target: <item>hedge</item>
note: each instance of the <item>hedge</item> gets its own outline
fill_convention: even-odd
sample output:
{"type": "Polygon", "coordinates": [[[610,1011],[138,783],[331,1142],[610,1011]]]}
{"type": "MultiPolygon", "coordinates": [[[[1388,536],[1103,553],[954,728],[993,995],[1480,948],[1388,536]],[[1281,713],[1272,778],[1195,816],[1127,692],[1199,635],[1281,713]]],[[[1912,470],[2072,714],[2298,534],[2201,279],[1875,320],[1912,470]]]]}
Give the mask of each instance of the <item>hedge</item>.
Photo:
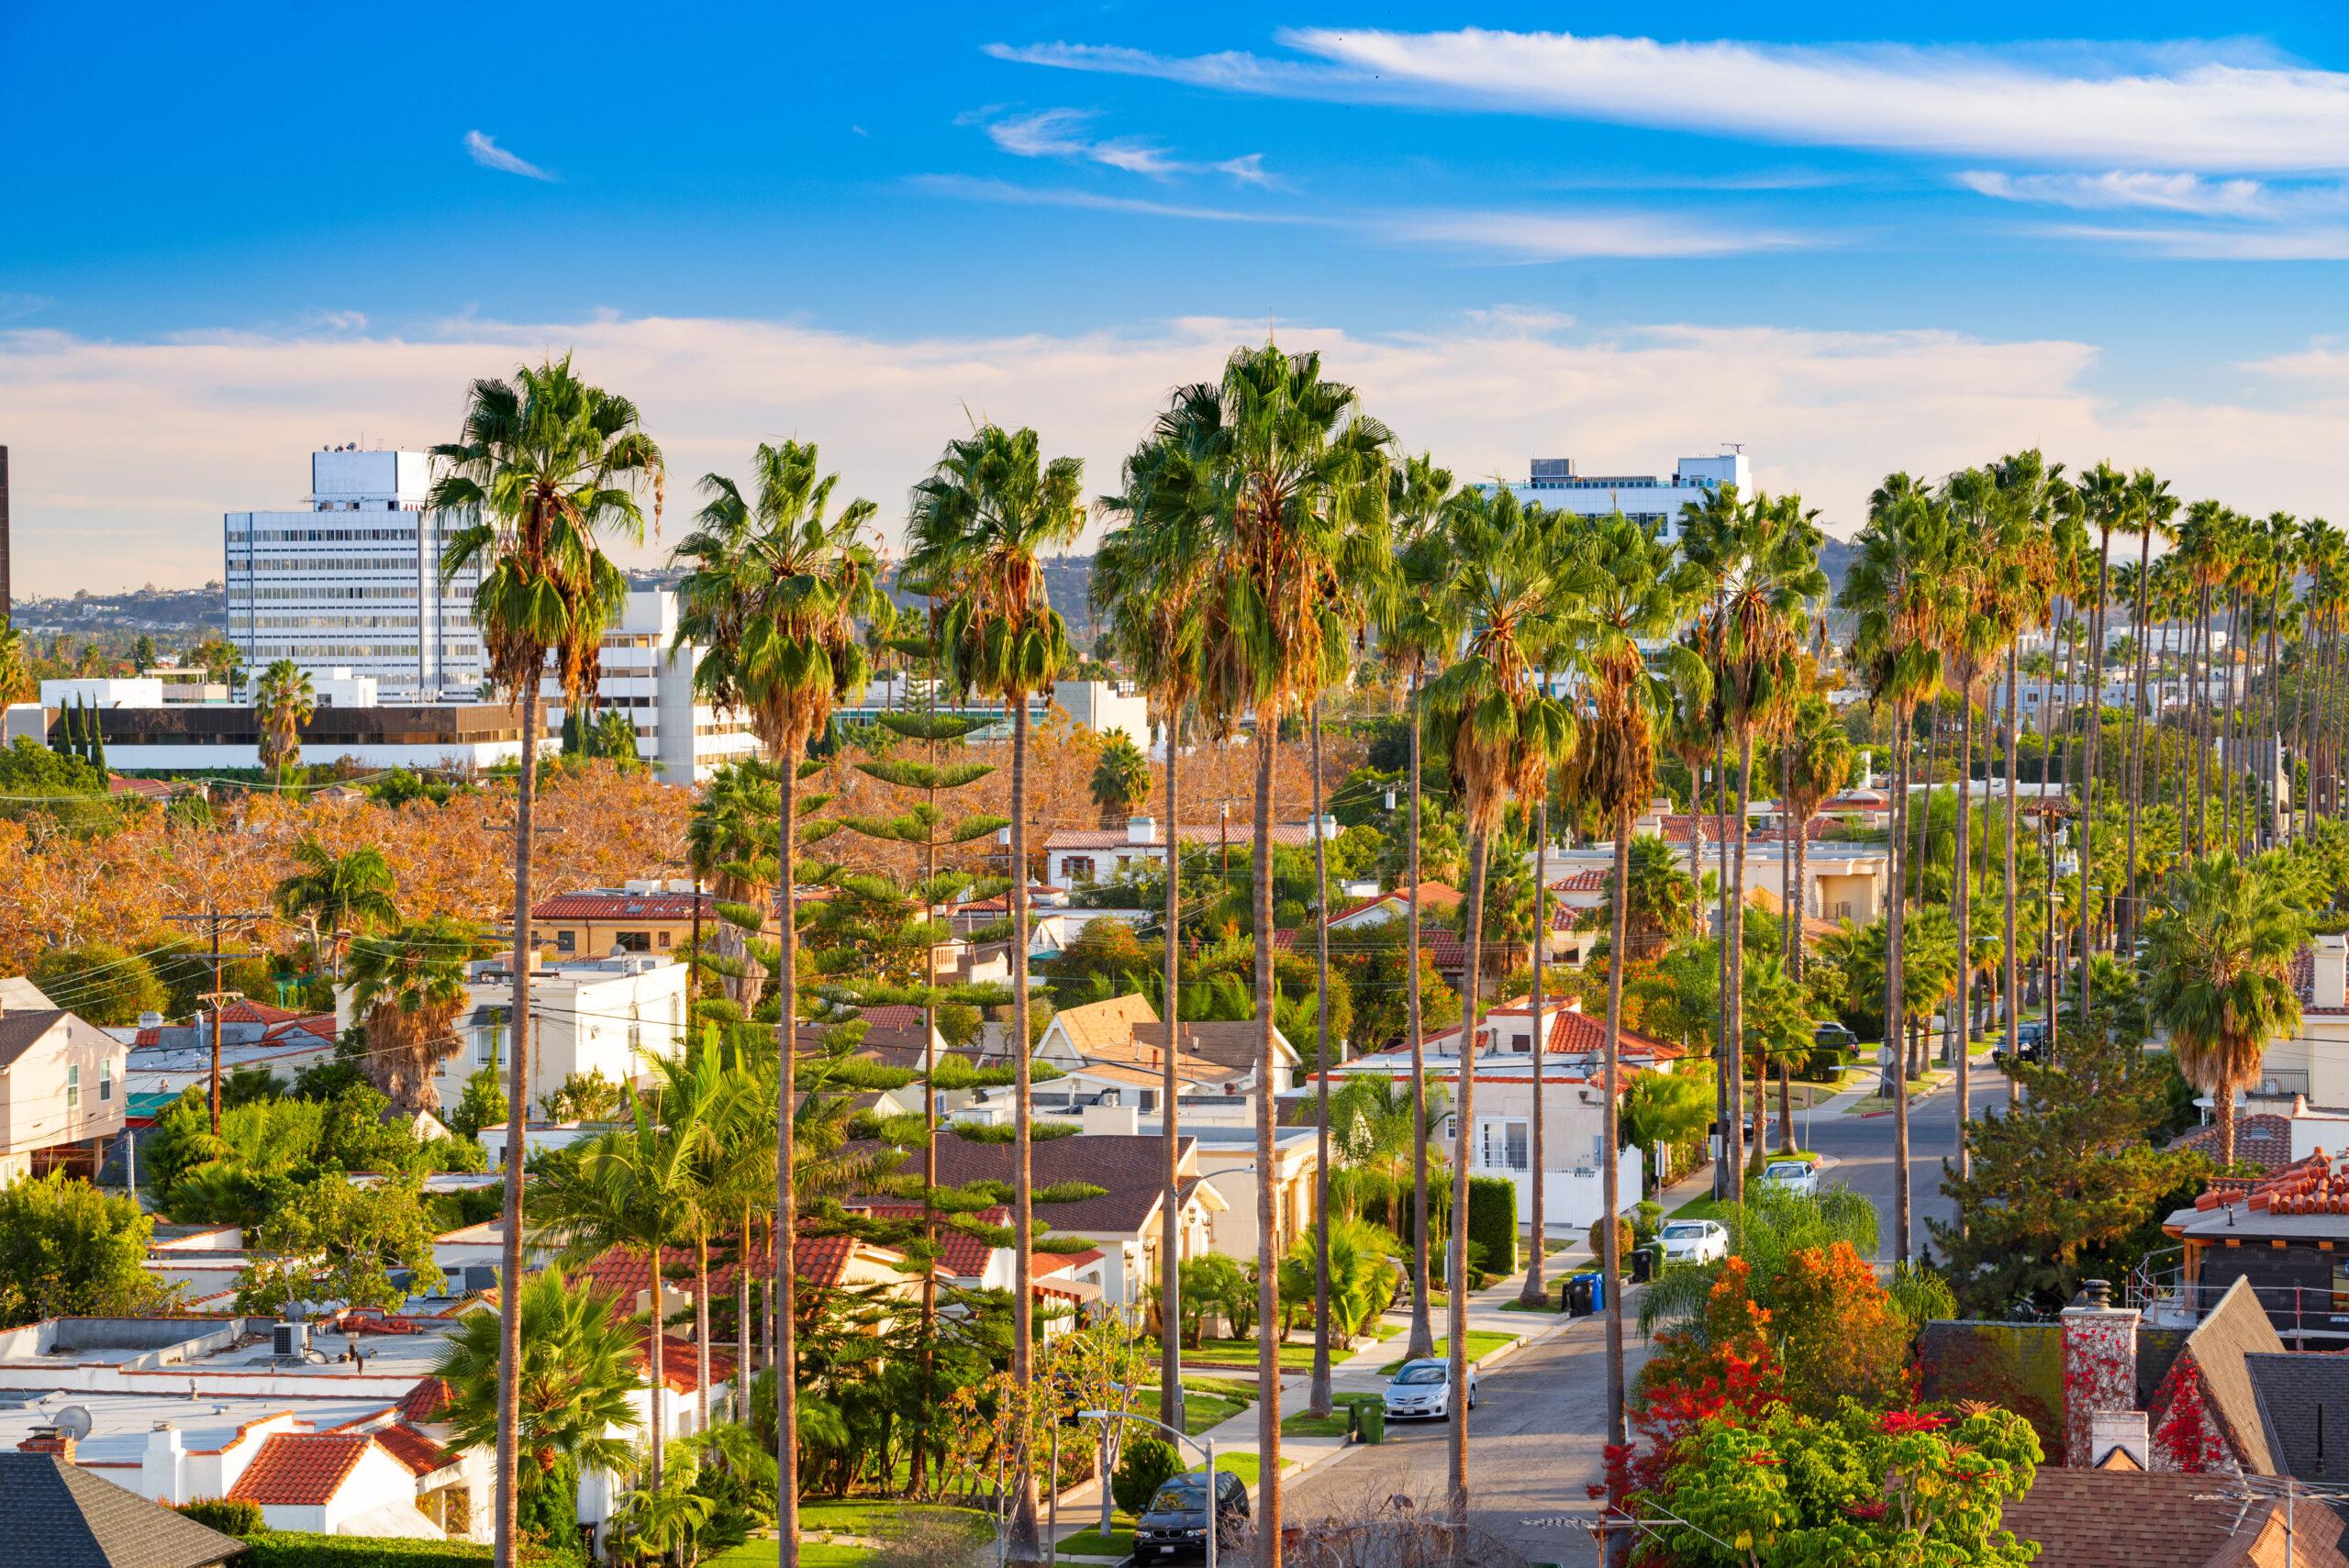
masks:
{"type": "Polygon", "coordinates": [[[1470,1177],[1468,1212],[1465,1234],[1469,1241],[1482,1245],[1486,1268],[1496,1275],[1505,1276],[1516,1272],[1519,1237],[1516,1183],[1507,1177],[1470,1177]]]}
{"type": "Polygon", "coordinates": [[[239,1568],[436,1568],[454,1562],[489,1562],[493,1557],[490,1545],[460,1540],[417,1539],[379,1539],[298,1532],[268,1531],[249,1538],[249,1551],[235,1560],[239,1568]]]}

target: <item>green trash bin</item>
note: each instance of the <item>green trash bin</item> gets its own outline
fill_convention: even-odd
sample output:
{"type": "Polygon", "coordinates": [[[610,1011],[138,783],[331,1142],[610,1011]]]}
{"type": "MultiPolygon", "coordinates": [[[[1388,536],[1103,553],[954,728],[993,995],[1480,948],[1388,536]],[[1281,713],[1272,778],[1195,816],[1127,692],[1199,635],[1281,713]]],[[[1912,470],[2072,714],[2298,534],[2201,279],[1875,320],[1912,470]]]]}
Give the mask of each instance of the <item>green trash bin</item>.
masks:
{"type": "Polygon", "coordinates": [[[1383,1401],[1371,1401],[1357,1404],[1358,1441],[1367,1444],[1382,1444],[1384,1437],[1384,1411],[1383,1401]]]}

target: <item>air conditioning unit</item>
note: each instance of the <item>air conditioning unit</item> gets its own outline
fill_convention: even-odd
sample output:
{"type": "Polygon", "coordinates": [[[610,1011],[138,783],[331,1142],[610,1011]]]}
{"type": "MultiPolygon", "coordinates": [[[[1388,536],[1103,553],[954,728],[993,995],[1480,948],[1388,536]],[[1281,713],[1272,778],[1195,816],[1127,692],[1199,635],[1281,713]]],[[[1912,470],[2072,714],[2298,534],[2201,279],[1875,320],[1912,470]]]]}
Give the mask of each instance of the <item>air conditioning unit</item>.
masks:
{"type": "Polygon", "coordinates": [[[278,1321],[273,1327],[273,1355],[278,1358],[306,1359],[309,1347],[309,1329],[306,1321],[278,1321]]]}

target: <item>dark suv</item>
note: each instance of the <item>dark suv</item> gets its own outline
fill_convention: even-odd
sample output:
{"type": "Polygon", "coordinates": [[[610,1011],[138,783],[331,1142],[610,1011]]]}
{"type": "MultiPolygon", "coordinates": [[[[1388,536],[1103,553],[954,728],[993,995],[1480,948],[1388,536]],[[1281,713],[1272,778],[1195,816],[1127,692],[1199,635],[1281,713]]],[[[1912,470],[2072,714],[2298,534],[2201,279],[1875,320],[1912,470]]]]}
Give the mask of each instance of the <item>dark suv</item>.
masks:
{"type": "MultiPolygon", "coordinates": [[[[1134,1558],[1137,1565],[1190,1556],[1204,1558],[1206,1547],[1206,1473],[1196,1472],[1172,1478],[1161,1485],[1137,1523],[1134,1533],[1134,1558]]],[[[1250,1506],[1245,1485],[1230,1472],[1220,1472],[1215,1476],[1219,1527],[1218,1541],[1219,1552],[1234,1542],[1240,1522],[1249,1518],[1250,1506]]]]}

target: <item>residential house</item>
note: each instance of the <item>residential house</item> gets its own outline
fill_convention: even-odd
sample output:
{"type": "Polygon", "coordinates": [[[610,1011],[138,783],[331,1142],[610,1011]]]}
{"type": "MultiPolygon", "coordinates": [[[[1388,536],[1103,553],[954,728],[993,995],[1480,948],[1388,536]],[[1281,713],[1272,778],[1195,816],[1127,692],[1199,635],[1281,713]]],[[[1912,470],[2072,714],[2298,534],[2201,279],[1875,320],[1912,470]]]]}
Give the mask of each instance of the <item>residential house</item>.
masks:
{"type": "MultiPolygon", "coordinates": [[[[537,904],[532,909],[532,944],[554,962],[620,954],[682,954],[690,949],[697,928],[707,940],[718,922],[717,895],[689,879],[630,880],[618,888],[592,888],[556,895],[537,904]]],[[[771,912],[765,929],[771,937],[781,929],[771,912]]]]}
{"type": "Polygon", "coordinates": [[[0,1453],[0,1518],[5,1518],[12,1559],[50,1568],[218,1568],[248,1551],[247,1542],[154,1506],[149,1499],[75,1462],[76,1439],[52,1426],[25,1439],[17,1451],[0,1453]]]}
{"type": "Polygon", "coordinates": [[[2164,1232],[2181,1245],[2176,1272],[2149,1282],[2154,1297],[2149,1309],[2155,1322],[2195,1322],[2239,1282],[2253,1290],[2280,1335],[2298,1342],[2341,1348],[2349,1342],[2349,1160],[2317,1150],[2307,1157],[2256,1178],[2215,1178],[2192,1207],[2173,1212],[2164,1222],[2164,1232]]]}
{"type": "Polygon", "coordinates": [[[2156,1563],[2204,1568],[2349,1568],[2349,1523],[2334,1507],[2321,1500],[2258,1496],[2211,1475],[2144,1473],[2122,1464],[2090,1470],[2040,1469],[2029,1492],[2004,1504],[2000,1522],[2019,1541],[2037,1545],[2034,1568],[2146,1568],[2156,1563]]]}
{"type": "MultiPolygon", "coordinates": [[[[332,1058],[337,1048],[337,1026],[333,1014],[313,1014],[242,998],[228,1003],[220,1010],[218,1070],[225,1075],[246,1068],[262,1068],[289,1084],[304,1069],[332,1058]]],[[[200,1012],[183,1024],[166,1024],[159,1014],[144,1014],[135,1027],[109,1029],[106,1032],[129,1046],[127,1066],[128,1116],[136,1122],[156,1116],[191,1085],[208,1084],[215,1062],[213,1052],[214,1020],[210,1012],[200,1012]]]]}
{"type": "MultiPolygon", "coordinates": [[[[1055,828],[1045,840],[1046,882],[1062,890],[1163,869],[1167,835],[1152,816],[1134,816],[1120,828],[1055,828]]],[[[1215,823],[1180,826],[1174,837],[1186,847],[1186,860],[1202,852],[1252,853],[1255,835],[1252,820],[1234,815],[1215,823]]],[[[1271,837],[1273,843],[1296,848],[1308,848],[1317,835],[1316,822],[1273,824],[1271,837]]],[[[1336,839],[1340,830],[1334,817],[1320,817],[1317,832],[1323,839],[1336,839]]]]}
{"type": "MultiPolygon", "coordinates": [[[[2349,939],[2338,934],[2320,935],[2296,956],[2291,975],[2301,1003],[2301,1021],[2292,1036],[2270,1040],[2264,1052],[2259,1084],[2251,1091],[2254,1098],[2287,1099],[2302,1095],[2310,1106],[2349,1112],[2349,939]]],[[[2349,1139],[2340,1139],[2330,1145],[2337,1149],[2349,1145],[2349,1139]]]]}
{"type": "MultiPolygon", "coordinates": [[[[939,1229],[939,1273],[943,1282],[958,1289],[1009,1291],[1014,1284],[1015,1252],[1008,1246],[996,1246],[941,1217],[939,1229]]],[[[1102,1298],[1105,1253],[1096,1247],[1073,1252],[1030,1251],[1030,1287],[1041,1302],[1077,1309],[1102,1298]]],[[[850,1211],[886,1221],[919,1222],[925,1214],[920,1203],[863,1198],[845,1205],[850,1211]]],[[[968,1220],[984,1227],[1008,1228],[1012,1210],[998,1205],[967,1216],[968,1220]]],[[[1074,1314],[1064,1310],[1046,1319],[1045,1331],[1049,1337],[1074,1325],[1074,1314]]]]}
{"type": "MultiPolygon", "coordinates": [[[[1036,1216],[1058,1235],[1081,1237],[1103,1253],[1098,1282],[1107,1306],[1139,1307],[1157,1274],[1166,1161],[1164,1139],[1158,1134],[1103,1134],[1041,1140],[1030,1146],[1031,1178],[1038,1190],[1066,1183],[1080,1183],[1103,1189],[1098,1195],[1073,1202],[1039,1205],[1036,1216]]],[[[1197,1139],[1178,1139],[1175,1165],[1178,1175],[1177,1241],[1179,1260],[1224,1251],[1217,1227],[1230,1207],[1218,1188],[1200,1174],[1197,1139]]],[[[1013,1146],[943,1136],[937,1142],[938,1184],[962,1187],[979,1181],[1011,1182],[1013,1146]]]]}
{"type": "MultiPolygon", "coordinates": [[[[1258,1136],[1252,1125],[1212,1124],[1186,1118],[1178,1123],[1181,1136],[1196,1144],[1198,1173],[1212,1183],[1229,1207],[1215,1225],[1218,1250],[1241,1259],[1256,1256],[1259,1243],[1258,1136]]],[[[1309,1231],[1315,1221],[1319,1164],[1319,1127],[1291,1124],[1275,1127],[1274,1149],[1274,1195],[1275,1253],[1284,1254],[1309,1231]]]]}
{"type": "Polygon", "coordinates": [[[125,1129],[128,1051],[122,1042],[68,1010],[47,1005],[49,1000],[28,985],[25,988],[39,1003],[28,1006],[13,999],[0,999],[0,1183],[66,1165],[92,1173],[102,1162],[104,1144],[125,1129]]]}
{"type": "MultiPolygon", "coordinates": [[[[1412,890],[1407,885],[1364,898],[1333,915],[1329,923],[1332,931],[1364,929],[1408,917],[1412,890]]],[[[1418,884],[1422,920],[1430,911],[1449,915],[1459,907],[1465,895],[1446,883],[1425,878],[1418,884]]]]}
{"type": "MultiPolygon", "coordinates": [[[[1051,1018],[1032,1057],[1063,1074],[1036,1089],[1037,1101],[1071,1113],[1086,1105],[1128,1106],[1148,1116],[1157,1111],[1163,1090],[1165,1027],[1146,997],[1137,993],[1062,1009],[1051,1018]]],[[[1175,1065],[1182,1105],[1212,1118],[1245,1118],[1257,1091],[1261,1035],[1253,1021],[1181,1023],[1175,1065]]],[[[1278,1029],[1274,1030],[1275,1077],[1286,1084],[1302,1060],[1278,1029]]],[[[991,1104],[1001,1095],[981,1095],[982,1104],[991,1104]]]]}

